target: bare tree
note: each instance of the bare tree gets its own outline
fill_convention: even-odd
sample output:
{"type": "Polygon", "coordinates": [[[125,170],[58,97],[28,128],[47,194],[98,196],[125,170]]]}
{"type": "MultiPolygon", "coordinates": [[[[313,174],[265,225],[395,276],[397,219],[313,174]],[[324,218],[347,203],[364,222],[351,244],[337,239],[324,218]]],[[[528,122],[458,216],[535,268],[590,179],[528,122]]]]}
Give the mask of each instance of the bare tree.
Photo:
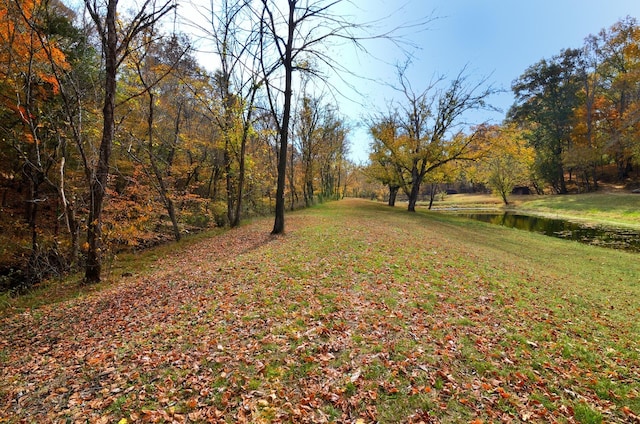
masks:
{"type": "Polygon", "coordinates": [[[349,44],[366,53],[362,42],[373,39],[386,39],[405,49],[405,44],[393,33],[401,29],[423,29],[430,20],[416,21],[385,33],[375,34],[381,22],[357,23],[339,12],[338,6],[353,4],[348,0],[224,0],[220,2],[210,2],[209,9],[204,11],[197,20],[188,18],[189,24],[201,31],[214,43],[214,50],[220,62],[216,77],[222,112],[218,123],[225,143],[225,171],[227,175],[227,210],[232,226],[239,222],[244,176],[244,153],[255,103],[259,99],[258,90],[265,88],[267,108],[272,112],[278,137],[276,152],[277,170],[274,234],[282,233],[284,228],[285,194],[287,178],[287,161],[291,158],[289,154],[291,129],[290,122],[293,111],[294,73],[300,71],[315,79],[320,78],[327,87],[333,88],[322,68],[343,80],[342,75],[353,74],[330,53],[330,46],[349,44]],[[237,136],[237,118],[239,109],[243,110],[240,143],[235,143],[230,139],[237,136]],[[197,22],[206,21],[206,27],[197,22]]]}
{"type": "MultiPolygon", "coordinates": [[[[394,31],[374,35],[365,33],[373,28],[368,24],[351,22],[348,17],[337,14],[337,5],[349,3],[347,0],[287,0],[286,3],[274,0],[261,0],[261,9],[256,11],[260,17],[260,58],[263,74],[272,76],[266,79],[267,96],[272,113],[280,118],[276,119],[277,130],[279,134],[275,218],[272,234],[284,233],[285,192],[287,157],[287,150],[289,145],[290,125],[292,111],[293,75],[298,71],[309,73],[314,77],[325,78],[324,82],[331,86],[318,68],[309,65],[313,63],[328,67],[329,71],[335,74],[349,71],[342,67],[326,48],[333,42],[350,43],[366,52],[362,44],[366,39],[385,39],[397,42],[393,35],[394,31]],[[282,71],[279,81],[272,77],[276,70],[282,71]]],[[[423,27],[430,21],[427,19],[404,27],[423,27]]]]}
{"type": "Polygon", "coordinates": [[[102,47],[105,69],[104,78],[103,127],[97,163],[91,167],[89,186],[90,190],[90,202],[87,235],[88,247],[84,283],[98,283],[101,278],[101,238],[102,234],[101,219],[109,172],[109,165],[113,141],[115,133],[115,104],[118,67],[129,53],[129,48],[132,41],[140,32],[153,25],[176,6],[171,0],[157,6],[154,0],[145,0],[140,9],[125,27],[118,28],[117,15],[118,0],[107,0],[103,3],[93,0],[84,0],[84,4],[95,26],[102,47]]]}
{"type": "Polygon", "coordinates": [[[408,142],[410,185],[408,192],[408,210],[414,212],[422,182],[428,173],[452,161],[473,159],[472,145],[475,140],[474,135],[463,136],[464,126],[463,115],[470,110],[485,108],[492,109],[487,103],[487,98],[496,92],[484,79],[476,83],[470,83],[464,69],[452,80],[445,90],[437,88],[442,79],[438,79],[421,92],[414,92],[405,74],[406,68],[399,68],[400,90],[406,99],[399,107],[399,121],[408,142]]]}

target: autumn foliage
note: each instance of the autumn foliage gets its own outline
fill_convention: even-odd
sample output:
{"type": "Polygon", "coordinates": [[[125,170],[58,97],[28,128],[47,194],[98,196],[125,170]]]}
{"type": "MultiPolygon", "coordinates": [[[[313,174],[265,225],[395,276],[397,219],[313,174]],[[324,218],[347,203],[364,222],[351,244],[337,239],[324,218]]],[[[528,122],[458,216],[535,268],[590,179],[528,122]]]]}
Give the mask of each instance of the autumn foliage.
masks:
{"type": "Polygon", "coordinates": [[[495,192],[507,202],[505,188],[516,184],[529,187],[539,193],[559,193],[596,191],[601,183],[616,183],[636,189],[640,164],[638,136],[638,124],[640,72],[640,28],[635,18],[627,17],[608,28],[586,38],[583,46],[565,49],[551,58],[544,58],[528,67],[512,84],[515,102],[507,113],[505,121],[494,129],[504,135],[495,139],[496,147],[477,138],[484,135],[475,129],[487,128],[490,123],[466,122],[467,128],[459,130],[469,109],[485,108],[490,102],[491,89],[475,94],[464,78],[454,79],[446,98],[429,97],[429,88],[419,96],[394,104],[389,110],[371,118],[369,127],[373,141],[367,175],[388,187],[390,205],[399,191],[405,193],[412,203],[414,186],[426,198],[435,187],[453,186],[468,191],[502,188],[495,192]],[[501,176],[485,170],[499,167],[513,171],[506,185],[504,172],[501,176]],[[461,152],[455,143],[469,148],[458,160],[451,157],[461,152]],[[415,182],[421,179],[430,184],[422,191],[415,182]],[[420,167],[412,164],[426,162],[424,177],[420,167]],[[411,128],[408,122],[424,124],[421,128],[411,128]],[[442,167],[437,164],[443,160],[454,166],[442,167]],[[426,124],[431,119],[437,124],[431,128],[426,124]],[[496,156],[498,149],[504,153],[503,157],[496,156]]]}
{"type": "MultiPolygon", "coordinates": [[[[162,33],[155,26],[123,12],[116,27],[123,47],[117,50],[117,83],[112,118],[114,131],[111,141],[104,141],[104,95],[104,49],[95,35],[96,23],[56,1],[42,3],[6,1],[0,9],[0,96],[1,112],[0,173],[2,225],[0,260],[0,289],[24,289],[48,277],[66,273],[97,261],[108,265],[119,252],[147,247],[213,226],[238,225],[243,218],[272,213],[275,204],[276,146],[273,115],[266,113],[261,84],[255,83],[255,102],[249,103],[236,74],[228,74],[225,88],[218,72],[205,70],[195,58],[188,36],[162,33]]],[[[322,194],[303,199],[302,154],[297,141],[292,139],[288,161],[287,208],[292,209],[323,199],[344,197],[353,167],[348,164],[346,130],[340,114],[335,114],[317,142],[324,152],[323,162],[311,172],[304,170],[304,178],[321,181],[322,194]]],[[[318,109],[330,107],[318,102],[318,109]]]]}
{"type": "Polygon", "coordinates": [[[637,89],[640,82],[640,28],[635,18],[627,17],[608,28],[586,38],[583,46],[575,49],[567,49],[549,59],[544,59],[528,68],[513,84],[516,101],[509,113],[509,119],[527,130],[526,138],[536,151],[536,174],[556,192],[567,193],[569,181],[580,191],[597,190],[599,181],[626,183],[632,180],[632,171],[639,166],[640,159],[637,155],[638,126],[637,113],[640,100],[637,89]],[[612,178],[603,171],[612,166],[616,171],[612,178]]]}
{"type": "MultiPolygon", "coordinates": [[[[86,10],[73,10],[57,0],[0,0],[0,292],[0,301],[93,264],[93,283],[107,273],[111,286],[80,288],[82,296],[40,308],[6,309],[0,321],[0,422],[358,422],[559,422],[640,421],[636,291],[637,261],[624,253],[601,253],[505,232],[473,232],[453,219],[431,220],[418,213],[409,218],[390,209],[345,196],[378,196],[381,182],[392,196],[404,192],[414,212],[423,186],[460,181],[493,187],[507,204],[509,191],[516,183],[564,192],[572,181],[579,190],[596,189],[602,168],[614,167],[621,182],[639,165],[640,57],[638,24],[629,17],[590,39],[583,50],[566,51],[529,69],[514,87],[519,99],[503,125],[463,127],[463,114],[486,107],[493,90],[461,73],[442,89],[413,92],[402,74],[405,102],[371,121],[373,148],[366,174],[349,160],[349,125],[336,106],[305,86],[293,89],[292,71],[322,72],[299,60],[322,43],[326,9],[291,9],[314,24],[291,29],[286,49],[270,8],[256,15],[251,2],[225,3],[227,32],[239,37],[251,22],[257,26],[246,40],[219,44],[224,70],[206,70],[187,35],[163,32],[160,20],[175,2],[129,15],[110,1],[110,29],[103,27],[103,3],[85,1],[86,10]],[[237,228],[180,248],[152,264],[117,273],[116,258],[217,226],[237,228]],[[241,226],[241,220],[271,214],[316,205],[292,216],[286,234],[270,236],[264,219],[241,226]],[[270,72],[252,61],[274,46],[282,48],[270,72]],[[264,44],[264,17],[271,12],[273,45],[264,44]],[[561,248],[582,270],[571,274],[557,253],[561,248]],[[277,94],[285,94],[286,114],[279,115],[277,94]],[[529,244],[542,256],[526,257],[529,244]],[[293,57],[289,48],[301,41],[293,57]]],[[[328,38],[352,27],[335,15],[328,38]]]]}

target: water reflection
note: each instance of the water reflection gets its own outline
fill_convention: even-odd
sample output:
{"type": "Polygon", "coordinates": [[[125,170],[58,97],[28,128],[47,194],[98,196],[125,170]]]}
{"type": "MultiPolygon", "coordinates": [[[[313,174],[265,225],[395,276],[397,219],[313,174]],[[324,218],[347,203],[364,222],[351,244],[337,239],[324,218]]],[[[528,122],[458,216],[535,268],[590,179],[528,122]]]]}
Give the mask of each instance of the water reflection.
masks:
{"type": "Polygon", "coordinates": [[[553,219],[527,215],[518,214],[508,213],[457,213],[458,216],[512,228],[520,229],[555,237],[579,241],[579,242],[611,248],[628,250],[640,253],[640,232],[631,229],[613,228],[581,224],[560,219],[553,219]]]}

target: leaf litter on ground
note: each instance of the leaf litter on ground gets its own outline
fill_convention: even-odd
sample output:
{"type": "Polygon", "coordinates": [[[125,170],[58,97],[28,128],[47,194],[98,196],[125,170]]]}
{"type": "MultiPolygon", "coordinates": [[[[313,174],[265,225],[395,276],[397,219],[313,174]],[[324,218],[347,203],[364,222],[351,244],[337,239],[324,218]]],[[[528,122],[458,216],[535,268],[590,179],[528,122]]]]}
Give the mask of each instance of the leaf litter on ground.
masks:
{"type": "Polygon", "coordinates": [[[268,220],[261,220],[207,239],[158,260],[153,271],[87,296],[3,318],[0,330],[0,422],[299,422],[303,423],[340,422],[638,422],[640,407],[638,272],[635,281],[623,279],[639,270],[638,265],[612,266],[632,257],[558,241],[545,252],[543,239],[391,210],[366,201],[343,200],[288,215],[286,236],[270,236],[268,220]],[[580,251],[574,255],[594,264],[581,276],[561,270],[564,262],[553,257],[558,248],[580,251]],[[609,280],[598,285],[597,269],[609,280]]]}

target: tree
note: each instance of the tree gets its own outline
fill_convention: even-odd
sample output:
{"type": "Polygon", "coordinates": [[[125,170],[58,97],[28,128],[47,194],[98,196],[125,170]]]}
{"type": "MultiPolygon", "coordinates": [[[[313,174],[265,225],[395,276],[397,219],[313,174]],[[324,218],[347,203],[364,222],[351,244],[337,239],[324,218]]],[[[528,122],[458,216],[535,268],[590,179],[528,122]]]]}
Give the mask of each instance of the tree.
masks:
{"type": "Polygon", "coordinates": [[[392,207],[395,206],[398,191],[402,188],[407,193],[409,193],[407,180],[409,176],[405,170],[410,166],[405,162],[408,157],[405,151],[406,147],[402,140],[398,135],[399,130],[395,114],[392,113],[385,116],[380,116],[372,119],[369,130],[373,140],[371,144],[370,165],[367,170],[367,175],[379,181],[383,184],[388,187],[389,192],[388,205],[392,207]]]}
{"type": "Polygon", "coordinates": [[[303,184],[303,195],[306,206],[312,205],[315,199],[315,188],[314,184],[315,176],[314,169],[321,141],[320,127],[321,111],[320,100],[303,95],[296,128],[297,140],[302,162],[303,184]]]}
{"type": "Polygon", "coordinates": [[[607,142],[606,148],[616,164],[619,179],[622,180],[627,177],[632,165],[634,145],[637,144],[637,138],[640,131],[640,92],[638,88],[640,84],[640,26],[635,18],[627,17],[614,24],[609,30],[602,30],[596,37],[598,48],[602,56],[602,62],[598,69],[605,90],[604,97],[607,103],[603,105],[608,119],[608,125],[604,125],[607,142]]]}
{"type": "Polygon", "coordinates": [[[223,151],[226,179],[227,215],[230,226],[235,227],[240,225],[246,173],[246,152],[254,118],[256,99],[265,79],[269,74],[260,75],[258,41],[260,33],[255,26],[262,25],[251,21],[255,18],[248,0],[224,0],[216,6],[213,1],[208,11],[210,28],[201,28],[213,40],[214,48],[221,65],[215,76],[216,86],[221,103],[221,112],[215,120],[219,128],[224,142],[223,151]]]}
{"type": "Polygon", "coordinates": [[[338,116],[335,108],[329,105],[322,110],[322,124],[320,130],[320,142],[318,159],[320,175],[320,183],[322,190],[322,194],[324,198],[341,199],[341,180],[343,177],[343,170],[349,147],[347,141],[348,128],[344,124],[343,120],[338,116]]]}
{"type": "Polygon", "coordinates": [[[104,99],[102,113],[103,123],[97,163],[91,167],[89,178],[90,203],[87,230],[87,257],[84,282],[89,283],[95,283],[101,280],[101,245],[102,227],[101,219],[109,172],[109,165],[115,131],[116,84],[119,66],[130,52],[129,48],[132,41],[135,37],[147,28],[152,26],[176,6],[170,0],[157,8],[153,0],[145,0],[141,7],[128,24],[120,29],[117,20],[117,10],[118,0],[108,0],[100,5],[97,0],[83,0],[92,21],[95,25],[102,49],[105,68],[103,83],[104,93],[104,99]],[[151,12],[146,11],[151,7],[151,12]]]}
{"type": "MultiPolygon", "coordinates": [[[[261,53],[261,65],[265,75],[272,74],[274,69],[284,68],[283,106],[281,120],[275,120],[279,136],[277,156],[277,173],[275,219],[272,234],[284,233],[285,190],[287,157],[287,150],[289,142],[289,125],[292,108],[293,72],[298,69],[296,62],[297,57],[318,42],[312,35],[298,37],[298,32],[305,22],[323,14],[327,6],[319,6],[314,3],[311,7],[299,8],[299,0],[287,0],[288,9],[281,13],[279,8],[267,0],[262,0],[263,7],[260,21],[265,23],[260,29],[261,53]],[[276,63],[270,65],[266,63],[267,51],[271,46],[276,49],[276,63]],[[302,41],[302,45],[297,45],[296,41],[302,41]],[[286,35],[280,35],[283,30],[286,35]],[[309,43],[304,41],[309,37],[309,43]]],[[[274,116],[278,116],[275,96],[276,90],[273,83],[267,78],[266,84],[270,107],[274,116]]]]}
{"type": "Polygon", "coordinates": [[[399,146],[392,148],[391,158],[399,169],[396,173],[398,180],[409,199],[408,210],[414,212],[422,184],[427,174],[450,162],[475,159],[475,153],[472,147],[477,138],[473,135],[463,136],[462,122],[463,115],[470,110],[488,107],[485,99],[496,92],[491,86],[485,87],[486,79],[476,83],[469,83],[463,69],[450,83],[446,89],[439,89],[440,79],[432,83],[421,92],[414,91],[406,75],[407,66],[398,68],[399,81],[400,85],[398,89],[404,98],[391,113],[400,131],[396,138],[399,146]]]}
{"type": "Polygon", "coordinates": [[[463,70],[454,79],[446,90],[437,93],[432,97],[428,97],[431,87],[419,94],[413,92],[401,75],[401,82],[407,102],[404,112],[403,125],[412,145],[411,176],[411,190],[409,196],[408,211],[415,211],[421,184],[426,174],[449,162],[463,160],[474,160],[474,156],[472,147],[476,137],[472,135],[464,137],[458,128],[463,115],[467,111],[487,107],[486,99],[496,92],[492,87],[484,87],[486,79],[474,84],[469,84],[463,70]]]}
{"type": "Polygon", "coordinates": [[[598,188],[597,173],[597,167],[602,161],[604,153],[604,146],[602,132],[598,129],[603,127],[604,119],[603,79],[599,68],[603,59],[599,41],[597,37],[591,36],[586,39],[576,67],[576,75],[581,84],[578,94],[578,103],[574,111],[574,118],[575,122],[569,145],[563,153],[563,163],[570,173],[570,177],[574,173],[584,181],[587,191],[598,188]]]}
{"type": "MultiPolygon", "coordinates": [[[[279,118],[275,120],[279,136],[275,214],[275,219],[272,234],[284,233],[285,192],[287,159],[292,109],[293,75],[298,71],[309,73],[314,77],[318,77],[331,86],[318,69],[310,65],[315,63],[326,65],[330,71],[338,73],[344,70],[330,52],[322,49],[332,42],[348,42],[358,47],[362,47],[360,43],[364,38],[392,38],[388,35],[367,35],[360,37],[355,33],[365,30],[365,25],[351,22],[346,18],[333,12],[340,3],[348,3],[342,0],[286,0],[286,6],[275,0],[261,0],[262,7],[258,13],[260,25],[260,56],[263,73],[270,76],[265,80],[268,100],[272,113],[279,118]],[[275,71],[282,71],[278,76],[275,71]]],[[[424,22],[419,22],[416,26],[423,26],[424,22]]]]}
{"type": "Polygon", "coordinates": [[[581,84],[577,72],[581,55],[581,50],[568,49],[549,60],[544,59],[532,66],[513,83],[512,88],[517,100],[509,112],[509,119],[522,125],[529,129],[528,136],[529,143],[536,149],[536,166],[539,173],[553,188],[558,193],[566,193],[565,169],[562,161],[563,155],[570,143],[575,123],[574,112],[579,103],[579,95],[581,84]]]}
{"type": "Polygon", "coordinates": [[[60,42],[75,36],[70,21],[72,14],[70,10],[58,3],[51,4],[37,1],[19,1],[2,2],[0,16],[0,93],[2,142],[13,150],[6,175],[15,175],[18,170],[26,183],[28,196],[25,200],[25,215],[30,233],[30,250],[25,282],[30,285],[38,281],[49,272],[62,272],[68,265],[54,242],[48,253],[40,243],[42,231],[38,225],[41,207],[46,207],[52,188],[54,197],[60,185],[56,173],[64,168],[64,139],[59,123],[60,115],[60,82],[52,71],[56,69],[67,70],[70,66],[60,42]],[[47,256],[56,256],[58,264],[53,265],[49,263],[47,256]]]}
{"type": "Polygon", "coordinates": [[[480,175],[494,193],[500,197],[505,205],[509,205],[508,196],[516,185],[528,185],[530,181],[530,172],[534,158],[534,150],[527,145],[521,130],[512,125],[506,124],[502,126],[484,126],[478,129],[478,135],[480,142],[486,150],[479,162],[480,175]]]}
{"type": "Polygon", "coordinates": [[[189,73],[196,69],[195,60],[188,55],[190,47],[174,35],[164,42],[153,26],[149,26],[141,39],[141,45],[129,55],[129,65],[135,69],[136,78],[135,82],[141,84],[134,86],[135,93],[131,96],[141,99],[148,98],[141,107],[145,124],[138,126],[132,125],[130,132],[146,154],[147,161],[129,152],[135,161],[143,165],[164,206],[170,219],[175,239],[180,241],[181,237],[174,200],[168,182],[170,178],[179,136],[185,99],[183,94],[178,91],[179,84],[171,81],[181,77],[185,79],[189,78],[189,73]],[[132,134],[137,127],[146,128],[143,135],[132,134]],[[158,108],[161,116],[156,118],[158,108]],[[139,88],[145,95],[140,95],[139,88]]]}

